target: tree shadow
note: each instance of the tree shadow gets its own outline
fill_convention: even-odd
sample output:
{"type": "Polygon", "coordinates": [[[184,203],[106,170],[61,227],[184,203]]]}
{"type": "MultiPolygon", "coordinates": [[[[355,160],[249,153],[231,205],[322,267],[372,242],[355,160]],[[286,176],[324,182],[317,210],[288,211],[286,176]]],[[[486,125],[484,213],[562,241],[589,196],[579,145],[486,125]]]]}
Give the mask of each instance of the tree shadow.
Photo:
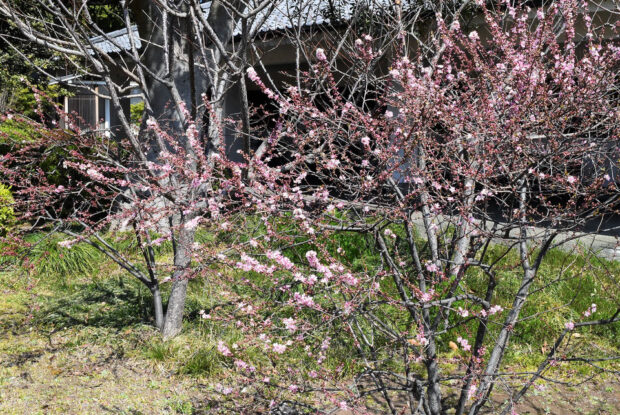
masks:
{"type": "Polygon", "coordinates": [[[38,350],[34,351],[30,351],[16,354],[17,355],[4,356],[0,361],[0,366],[8,368],[18,366],[16,367],[20,367],[27,363],[33,363],[38,361],[44,354],[44,350],[38,350]]]}
{"type": "Polygon", "coordinates": [[[143,415],[143,413],[137,410],[133,409],[125,409],[121,408],[118,406],[109,407],[101,403],[100,408],[100,409],[106,413],[122,415],[143,415]]]}
{"type": "Polygon", "coordinates": [[[151,305],[152,298],[149,291],[137,283],[120,282],[113,279],[106,279],[102,281],[86,283],[73,286],[70,292],[64,293],[55,292],[43,298],[43,306],[34,314],[33,323],[42,327],[66,328],[79,326],[88,327],[105,327],[115,329],[120,329],[139,324],[152,324],[151,305]]]}

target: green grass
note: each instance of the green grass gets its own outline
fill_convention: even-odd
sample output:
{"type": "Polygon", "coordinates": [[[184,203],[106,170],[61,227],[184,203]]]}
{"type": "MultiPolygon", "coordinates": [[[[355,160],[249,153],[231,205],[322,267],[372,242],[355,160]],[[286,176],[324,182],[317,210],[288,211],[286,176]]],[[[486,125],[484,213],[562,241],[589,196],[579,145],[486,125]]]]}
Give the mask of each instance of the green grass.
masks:
{"type": "MultiPolygon", "coordinates": [[[[199,311],[219,307],[223,314],[234,312],[234,307],[223,297],[214,275],[220,271],[230,282],[225,288],[236,298],[262,302],[269,296],[286,300],[286,296],[273,288],[273,278],[258,274],[243,274],[223,269],[210,269],[206,276],[190,281],[183,333],[175,339],[164,342],[152,326],[151,295],[143,285],[119,270],[117,266],[95,249],[85,244],[79,244],[68,250],[58,246],[58,242],[67,238],[35,235],[28,241],[33,244],[29,258],[32,269],[15,268],[0,274],[0,286],[7,294],[0,298],[0,308],[7,311],[0,318],[0,327],[4,332],[12,330],[25,336],[20,344],[10,337],[0,341],[0,351],[8,354],[15,361],[45,349],[45,336],[61,337],[63,350],[74,354],[85,348],[105,348],[114,358],[144,361],[166,374],[213,384],[235,375],[233,359],[224,357],[215,350],[220,339],[230,346],[242,340],[242,332],[226,322],[200,319],[199,311]],[[241,277],[248,278],[261,289],[255,290],[242,283],[234,283],[241,277]],[[26,327],[33,327],[33,335],[24,331],[26,327]]],[[[505,362],[506,366],[532,369],[542,360],[547,342],[562,330],[567,319],[577,319],[593,301],[599,306],[597,315],[607,315],[617,307],[618,301],[613,279],[620,274],[620,264],[555,250],[547,255],[533,289],[533,293],[522,313],[523,320],[517,325],[505,362]],[[561,276],[560,280],[550,286],[545,286],[561,276]]],[[[335,323],[321,328],[333,339],[325,366],[345,381],[361,369],[354,360],[355,349],[343,326],[335,323]]],[[[353,233],[338,235],[327,248],[336,257],[338,247],[346,250],[342,260],[356,271],[372,270],[380,264],[370,239],[353,233]]],[[[263,370],[270,369],[275,373],[290,366],[308,371],[319,367],[302,349],[292,346],[282,360],[274,363],[259,347],[250,347],[237,357],[263,370]]],[[[502,258],[496,266],[501,283],[493,302],[508,310],[521,276],[517,254],[512,252],[502,258]]],[[[582,337],[573,340],[584,351],[620,351],[619,325],[579,330],[582,337]]],[[[171,413],[195,413],[194,403],[184,395],[161,403],[171,413]]],[[[410,319],[396,308],[385,306],[380,311],[395,328],[404,329],[411,326],[410,319]]],[[[139,260],[139,253],[129,235],[118,234],[108,239],[122,252],[139,260]]],[[[466,289],[480,294],[485,289],[486,277],[473,269],[465,279],[466,289]]],[[[441,356],[454,356],[446,344],[458,334],[473,339],[472,332],[462,328],[441,339],[441,356]]],[[[317,248],[306,244],[283,252],[292,260],[305,264],[304,252],[317,248]]],[[[286,305],[269,309],[269,317],[276,321],[292,312],[286,305]]],[[[171,246],[164,244],[157,249],[158,260],[169,261],[171,246]]],[[[58,370],[71,370],[71,354],[57,360],[58,370]]],[[[570,370],[585,376],[592,373],[592,368],[585,365],[572,365],[570,370]]],[[[219,242],[213,235],[201,231],[196,238],[208,243],[219,242]]],[[[381,282],[383,289],[395,296],[397,292],[388,278],[381,282]]],[[[502,256],[505,247],[495,246],[489,252],[490,259],[502,256]]],[[[390,342],[377,336],[379,349],[390,350],[390,342]]],[[[304,316],[317,323],[319,316],[309,311],[304,316]]],[[[398,355],[393,360],[387,359],[387,364],[398,368],[398,355]]],[[[490,339],[498,332],[499,326],[491,326],[490,339]]],[[[169,286],[164,284],[164,301],[169,286]]],[[[152,384],[151,388],[157,390],[162,385],[152,384]]],[[[418,240],[419,246],[423,250],[423,241],[418,240]]]]}
{"type": "MultiPolygon", "coordinates": [[[[69,249],[59,247],[58,242],[65,239],[59,236],[45,238],[36,235],[31,237],[30,261],[35,269],[31,275],[51,290],[71,293],[72,297],[63,299],[45,318],[50,322],[59,318],[59,310],[65,310],[64,314],[84,315],[96,322],[103,306],[91,305],[104,302],[116,312],[106,313],[100,324],[123,325],[123,314],[137,315],[145,322],[149,321],[150,294],[140,284],[118,272],[118,267],[96,249],[86,244],[78,244],[69,249]]],[[[536,349],[542,347],[550,331],[556,332],[562,329],[567,319],[576,319],[594,301],[598,306],[598,315],[606,315],[615,310],[618,299],[607,294],[614,292],[613,275],[620,275],[620,264],[595,258],[589,259],[554,249],[547,254],[532,290],[532,294],[521,314],[522,320],[515,329],[514,339],[536,349]]],[[[372,251],[369,239],[351,232],[337,235],[327,248],[335,256],[337,247],[345,250],[344,262],[356,271],[369,270],[379,265],[379,257],[372,251]]],[[[516,252],[509,252],[497,265],[499,283],[494,302],[508,309],[520,282],[521,273],[516,252]]],[[[203,279],[193,281],[187,303],[187,314],[195,320],[200,309],[207,309],[217,303],[211,300],[217,293],[203,279]]],[[[620,327],[612,325],[584,331],[604,338],[615,347],[619,347],[620,327]]],[[[473,269],[465,280],[466,288],[481,295],[486,287],[486,276],[473,269]]],[[[130,237],[110,238],[121,252],[133,254],[139,260],[139,254],[130,237]]],[[[315,247],[303,245],[283,253],[294,261],[304,262],[304,252],[315,247]]],[[[238,296],[250,296],[254,293],[244,283],[227,287],[238,296]]],[[[256,274],[251,274],[252,282],[269,290],[272,279],[256,274]]],[[[406,316],[390,315],[396,310],[387,308],[383,311],[399,325],[409,325],[406,316]]],[[[504,255],[505,247],[491,247],[487,260],[504,255]]],[[[381,283],[384,290],[396,296],[395,288],[388,278],[381,283]]],[[[169,255],[171,248],[165,244],[157,248],[159,257],[169,255]]],[[[196,238],[203,242],[213,242],[213,236],[202,232],[196,238]]],[[[423,241],[419,241],[421,249],[423,241]]]]}
{"type": "MultiPolygon", "coordinates": [[[[594,302],[599,307],[596,316],[610,316],[615,311],[618,303],[614,280],[620,273],[620,263],[596,258],[586,258],[556,249],[551,251],[546,255],[536,279],[530,291],[530,296],[520,315],[521,320],[515,328],[513,341],[535,349],[542,347],[550,338],[550,333],[559,333],[564,327],[565,322],[569,320],[580,320],[582,313],[594,302]]],[[[513,297],[520,284],[522,272],[518,264],[518,258],[516,252],[510,252],[498,265],[500,283],[494,301],[506,309],[510,308],[513,297]]],[[[615,348],[620,348],[619,337],[620,326],[616,324],[589,329],[581,329],[580,332],[595,335],[613,344],[615,348]]],[[[468,287],[481,294],[486,286],[486,276],[474,272],[467,278],[468,287]]],[[[489,256],[500,255],[504,247],[493,247],[489,256]]]]}

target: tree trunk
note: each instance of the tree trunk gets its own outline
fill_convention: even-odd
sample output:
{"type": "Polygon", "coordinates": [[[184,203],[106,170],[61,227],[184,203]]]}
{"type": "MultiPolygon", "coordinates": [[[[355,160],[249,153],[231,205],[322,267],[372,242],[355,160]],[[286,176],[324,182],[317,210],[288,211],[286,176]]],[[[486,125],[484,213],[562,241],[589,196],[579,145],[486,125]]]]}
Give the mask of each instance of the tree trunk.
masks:
{"type": "Polygon", "coordinates": [[[180,279],[175,281],[174,281],[171,293],[169,299],[164,324],[161,330],[164,340],[169,339],[176,336],[181,331],[182,327],[183,315],[187,290],[188,280],[186,279],[180,279]]]}
{"type": "Polygon", "coordinates": [[[498,336],[489,358],[483,379],[478,389],[479,398],[473,403],[469,411],[469,415],[477,415],[486,402],[493,387],[500,364],[518,318],[528,296],[529,290],[535,278],[535,271],[529,270],[524,273],[522,278],[521,285],[514,299],[512,307],[498,336]]]}
{"type": "Polygon", "coordinates": [[[186,229],[182,224],[178,234],[178,239],[176,243],[175,255],[174,259],[175,271],[173,277],[173,284],[167,307],[162,333],[165,340],[174,337],[181,331],[188,283],[188,277],[187,272],[190,266],[195,231],[186,229]]]}
{"type": "Polygon", "coordinates": [[[158,283],[156,282],[148,288],[150,289],[153,296],[153,305],[155,321],[155,326],[161,331],[164,325],[164,319],[163,306],[162,301],[161,294],[158,283]]]}
{"type": "MultiPolygon", "coordinates": [[[[177,139],[182,147],[187,144],[184,125],[185,121],[181,105],[193,110],[196,105],[196,97],[209,90],[222,92],[213,97],[217,114],[221,114],[222,97],[227,85],[219,84],[213,85],[214,76],[221,71],[222,54],[209,37],[205,37],[206,48],[210,52],[200,66],[189,62],[195,56],[195,41],[189,37],[194,33],[199,36],[205,35],[192,30],[188,36],[189,17],[180,17],[168,12],[155,1],[149,0],[134,0],[129,4],[144,46],[140,53],[140,58],[145,69],[141,87],[145,98],[145,109],[147,117],[154,117],[166,132],[177,139]]],[[[188,281],[194,232],[186,229],[181,225],[177,237],[174,262],[173,284],[165,315],[159,325],[158,320],[158,300],[161,304],[161,296],[154,296],[156,323],[165,339],[176,336],[181,331],[188,281]]],[[[245,6],[241,0],[236,0],[226,3],[216,0],[211,3],[207,20],[220,43],[227,46],[232,36],[236,18],[227,8],[231,7],[243,10],[245,6]]],[[[155,133],[146,133],[146,123],[142,123],[140,135],[140,139],[147,149],[146,159],[158,163],[162,151],[169,150],[170,144],[163,141],[155,133]]],[[[215,129],[220,123],[210,122],[209,127],[215,129]]],[[[198,118],[202,118],[202,114],[191,114],[198,118]]],[[[210,139],[212,146],[219,144],[210,139]]],[[[210,138],[217,136],[218,130],[210,138]]],[[[228,75],[222,78],[228,80],[228,75]]]]}
{"type": "Polygon", "coordinates": [[[426,357],[425,362],[429,384],[427,388],[427,396],[430,412],[431,415],[440,415],[442,406],[441,403],[441,391],[439,381],[439,367],[437,361],[436,348],[435,339],[429,337],[429,342],[426,349],[426,357]]]}

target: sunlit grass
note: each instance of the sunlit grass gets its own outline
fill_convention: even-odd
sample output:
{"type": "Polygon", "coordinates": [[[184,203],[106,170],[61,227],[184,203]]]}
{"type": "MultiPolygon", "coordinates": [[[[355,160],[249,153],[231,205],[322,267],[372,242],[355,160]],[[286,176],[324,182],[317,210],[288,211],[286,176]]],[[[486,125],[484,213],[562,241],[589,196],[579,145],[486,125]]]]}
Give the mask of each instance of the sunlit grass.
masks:
{"type": "MultiPolygon", "coordinates": [[[[226,291],[237,301],[268,303],[278,298],[283,304],[287,297],[275,289],[273,279],[265,275],[242,273],[214,265],[189,284],[183,332],[173,340],[163,341],[153,326],[151,294],[144,286],[95,249],[85,244],[79,244],[69,249],[58,247],[61,235],[42,240],[39,234],[30,239],[35,244],[28,257],[31,269],[7,268],[0,276],[0,285],[7,295],[0,297],[0,307],[5,310],[0,320],[2,331],[13,330],[33,340],[16,342],[9,336],[0,341],[0,351],[16,359],[25,353],[44,348],[49,334],[67,349],[77,351],[84,347],[110,347],[117,355],[148,362],[158,370],[181,377],[195,379],[208,385],[229,382],[241,375],[235,370],[234,359],[241,359],[256,367],[259,372],[272,372],[273,382],[278,381],[278,372],[293,367],[302,369],[301,376],[320,367],[300,347],[293,345],[275,360],[261,347],[246,347],[230,359],[217,352],[217,342],[222,341],[230,347],[244,338],[239,330],[228,322],[200,318],[200,310],[220,309],[223,314],[236,312],[235,307],[222,293],[226,291]],[[241,282],[240,278],[248,278],[257,289],[241,282]]],[[[568,319],[577,320],[592,301],[598,304],[598,316],[610,314],[618,304],[614,278],[620,275],[620,264],[572,253],[555,250],[548,254],[515,331],[504,363],[507,368],[530,370],[538,365],[568,319]]],[[[343,326],[334,323],[321,328],[333,339],[323,367],[335,373],[345,383],[361,370],[356,349],[343,326]]],[[[372,273],[381,263],[373,250],[373,239],[351,233],[338,235],[326,248],[355,271],[372,273]]],[[[615,352],[620,350],[618,325],[582,330],[571,338],[571,347],[579,347],[581,352],[615,352]]],[[[521,276],[517,253],[511,251],[498,262],[497,269],[500,285],[492,302],[508,310],[521,276]]],[[[401,331],[410,325],[410,318],[395,307],[386,306],[376,312],[401,331]]],[[[126,255],[140,262],[140,255],[130,235],[110,235],[107,239],[126,255]]],[[[390,356],[390,340],[376,336],[376,343],[386,366],[400,371],[400,356],[390,356]]],[[[589,365],[575,364],[555,369],[551,373],[564,377],[574,374],[587,377],[596,371],[589,365]]],[[[464,280],[466,289],[480,294],[485,287],[487,277],[473,269],[464,280]]],[[[292,315],[290,309],[282,305],[261,311],[257,320],[268,317],[275,321],[292,315]]],[[[282,252],[295,262],[305,263],[305,251],[317,248],[307,244],[282,252]]],[[[453,360],[462,354],[447,347],[451,338],[444,334],[440,339],[440,357],[453,360]]],[[[164,243],[156,249],[157,262],[170,263],[171,245],[164,243]]],[[[166,403],[180,413],[190,409],[189,400],[179,399],[166,403]]],[[[202,242],[218,244],[223,242],[207,232],[197,235],[202,242]]],[[[390,278],[381,281],[382,288],[393,296],[397,295],[390,278]]],[[[449,334],[467,336],[472,344],[474,330],[461,328],[449,334]]],[[[491,325],[489,338],[493,339],[502,320],[503,313],[491,325]]],[[[506,248],[494,245],[488,257],[500,257],[506,248]]],[[[458,370],[458,364],[447,363],[442,366],[446,372],[458,370]]],[[[317,316],[309,312],[301,314],[310,321],[318,322],[317,316]]],[[[163,296],[166,302],[170,284],[162,284],[163,296]]],[[[419,248],[423,250],[425,241],[418,239],[419,248]]],[[[601,363],[606,368],[614,363],[601,363]]]]}

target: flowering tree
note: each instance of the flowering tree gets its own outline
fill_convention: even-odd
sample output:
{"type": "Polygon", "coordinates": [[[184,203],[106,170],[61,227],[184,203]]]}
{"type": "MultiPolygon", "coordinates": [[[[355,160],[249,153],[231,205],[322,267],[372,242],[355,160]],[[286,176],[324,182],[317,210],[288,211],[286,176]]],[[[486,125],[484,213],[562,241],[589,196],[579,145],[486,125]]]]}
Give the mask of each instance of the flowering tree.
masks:
{"type": "MultiPolygon", "coordinates": [[[[223,145],[206,154],[198,136],[199,128],[185,107],[181,106],[188,123],[185,133],[188,142],[180,146],[177,135],[172,135],[153,119],[148,122],[148,131],[156,136],[167,149],[154,161],[143,162],[132,150],[127,140],[116,144],[107,139],[80,130],[74,116],[57,107],[57,112],[66,119],[73,130],[68,131],[46,126],[46,114],[38,111],[44,122],[39,123],[22,118],[39,136],[28,143],[8,141],[9,151],[0,161],[0,177],[11,186],[16,199],[13,206],[20,222],[32,224],[7,236],[4,254],[28,257],[29,244],[23,238],[33,231],[64,234],[67,238],[58,244],[66,250],[79,243],[86,243],[101,251],[128,273],[146,285],[153,295],[154,323],[167,337],[179,332],[181,325],[187,280],[203,273],[216,258],[216,253],[209,250],[209,245],[195,242],[195,233],[199,226],[209,232],[216,233],[227,228],[225,213],[232,216],[238,209],[227,195],[229,188],[240,186],[241,169],[225,157],[225,149],[223,145]],[[162,305],[161,283],[183,281],[182,290],[172,290],[167,309],[162,305]],[[115,242],[131,238],[141,256],[122,251],[115,242]],[[173,250],[171,260],[157,258],[156,251],[163,243],[173,250]],[[42,164],[50,165],[44,172],[42,164]]],[[[40,90],[34,92],[41,102],[46,101],[40,90]]]]}
{"type": "MultiPolygon", "coordinates": [[[[26,219],[43,221],[70,236],[62,246],[84,241],[100,249],[153,291],[156,324],[169,337],[179,332],[187,280],[217,262],[237,271],[223,276],[233,284],[246,284],[253,295],[234,299],[235,313],[202,312],[204,318],[220,319],[239,329],[244,342],[218,344],[217,350],[250,383],[283,395],[310,392],[326,397],[324,404],[363,408],[365,394],[378,395],[393,414],[407,407],[410,413],[440,414],[451,403],[458,413],[479,414],[497,384],[509,388],[510,373],[502,364],[512,336],[524,321],[523,310],[536,294],[569,277],[568,266],[550,279],[541,277],[550,250],[573,240],[589,221],[617,209],[618,110],[616,26],[605,24],[617,15],[606,9],[592,17],[583,1],[557,0],[535,11],[502,0],[492,7],[483,2],[454,1],[405,7],[397,0],[384,16],[392,25],[377,25],[363,16],[343,30],[307,38],[292,29],[290,39],[300,57],[308,48],[302,41],[323,39],[306,69],[297,63],[293,87],[280,89],[258,60],[246,75],[277,107],[274,125],[253,149],[244,145],[245,162],[233,163],[225,157],[224,124],[218,95],[177,94],[193,71],[176,71],[163,78],[145,62],[139,63],[135,44],[127,54],[137,66],[137,77],[153,102],[137,136],[124,122],[126,136],[114,141],[81,132],[70,115],[58,110],[76,135],[42,127],[42,143],[18,147],[0,161],[0,173],[15,189],[17,210],[26,219]],[[67,183],[55,184],[35,169],[40,156],[36,146],[69,148],[60,169],[73,172],[67,183]],[[120,223],[132,229],[144,260],[139,262],[114,248],[103,232],[120,223]],[[336,372],[346,364],[355,369],[357,393],[342,388],[336,372]],[[227,237],[220,247],[196,242],[197,227],[227,237]],[[155,248],[164,241],[173,245],[172,263],[156,262],[155,248]],[[170,277],[174,285],[165,317],[158,285],[170,277]],[[329,368],[330,351],[348,346],[350,361],[329,368]],[[295,357],[301,364],[281,373],[269,373],[281,357],[295,357]],[[270,360],[262,367],[241,357],[254,349],[270,360]],[[459,393],[455,402],[445,401],[450,390],[459,393]],[[162,100],[155,85],[165,86],[167,98],[162,100]],[[362,35],[362,28],[380,33],[362,35]],[[170,82],[173,73],[185,76],[170,82]]],[[[618,323],[619,310],[606,314],[589,304],[578,321],[563,321],[547,357],[521,390],[510,390],[506,414],[535,381],[560,362],[580,359],[593,365],[607,356],[567,356],[565,347],[573,332],[589,326],[618,323]]],[[[205,66],[228,80],[249,63],[242,51],[230,57],[224,44],[200,21],[211,43],[190,50],[204,52],[205,66]]],[[[191,1],[188,9],[157,1],[158,18],[140,23],[176,22],[175,42],[167,43],[165,30],[156,31],[177,54],[188,49],[181,19],[196,19],[199,2],[191,1]]],[[[253,136],[247,112],[237,125],[247,138],[253,136]]],[[[247,385],[240,387],[218,386],[222,394],[241,393],[247,385]]],[[[233,19],[227,20],[222,33],[229,36],[233,19]]],[[[54,45],[61,51],[69,41],[63,38],[54,45]]],[[[148,61],[158,68],[166,59],[148,61]]],[[[242,20],[254,14],[232,13],[242,20]]],[[[12,10],[0,0],[0,11],[12,10]]],[[[155,47],[145,55],[163,53],[155,47]]]]}
{"type": "MultiPolygon", "coordinates": [[[[155,322],[167,338],[180,332],[188,280],[186,272],[191,262],[195,230],[202,216],[218,205],[209,192],[225,192],[225,188],[211,179],[212,168],[221,171],[224,167],[215,167],[225,145],[223,104],[226,92],[236,82],[244,83],[243,70],[247,63],[249,46],[274,6],[270,1],[212,1],[208,5],[196,0],[176,1],[135,0],[115,2],[102,19],[100,1],[69,2],[43,0],[25,3],[0,0],[0,13],[5,21],[11,21],[15,34],[1,38],[33,68],[45,76],[62,83],[63,78],[32,61],[20,46],[31,41],[62,59],[73,78],[86,80],[80,87],[89,90],[95,97],[109,99],[112,118],[110,131],[98,138],[78,128],[93,121],[80,119],[60,108],[56,112],[72,135],[52,130],[40,124],[42,142],[12,152],[3,159],[4,182],[14,185],[24,204],[17,206],[27,218],[58,222],[59,229],[65,231],[77,222],[82,230],[73,242],[87,240],[148,286],[154,296],[155,322]],[[165,316],[162,309],[159,282],[148,232],[165,233],[174,245],[172,288],[165,316]],[[98,244],[89,238],[108,230],[111,224],[135,230],[138,244],[144,250],[144,263],[139,267],[130,263],[97,236],[98,244]],[[58,163],[57,172],[78,174],[54,190],[42,171],[32,174],[38,158],[36,148],[69,148],[65,162],[58,163]],[[145,114],[139,129],[133,128],[129,116],[129,96],[135,87],[140,89],[144,99],[145,114]],[[243,29],[235,36],[239,43],[230,44],[237,25],[243,29]],[[90,88],[94,79],[102,88],[90,88]],[[109,25],[120,30],[109,34],[109,25]],[[163,231],[168,221],[172,231],[163,231]],[[70,195],[70,206],[62,200],[70,195]],[[124,210],[120,216],[112,212],[124,210]]],[[[243,90],[242,120],[248,120],[247,93],[243,90]]],[[[247,138],[249,125],[244,123],[244,133],[247,138]]],[[[87,125],[92,132],[98,125],[87,125]]]]}
{"type": "MultiPolygon", "coordinates": [[[[479,414],[495,385],[506,386],[509,398],[501,413],[514,412],[514,403],[550,368],[564,361],[596,362],[608,356],[569,356],[565,348],[573,330],[620,321],[620,307],[607,315],[597,314],[595,303],[585,310],[581,321],[567,321],[560,333],[549,333],[553,347],[522,389],[512,391],[508,382],[513,374],[501,365],[513,335],[525,318],[523,308],[540,292],[568,277],[564,268],[549,280],[541,275],[550,251],[576,238],[588,222],[618,209],[618,193],[615,175],[619,134],[617,75],[620,50],[608,32],[595,28],[586,2],[566,0],[549,3],[536,11],[503,0],[493,9],[481,1],[475,5],[483,20],[475,30],[464,28],[459,10],[448,19],[438,10],[435,30],[423,45],[410,44],[410,32],[402,32],[392,45],[391,65],[383,78],[374,71],[343,77],[333,65],[327,50],[316,49],[316,64],[305,74],[307,82],[289,88],[285,97],[275,94],[252,68],[247,75],[279,106],[279,121],[261,160],[250,163],[254,190],[248,195],[264,223],[263,239],[241,247],[240,261],[229,263],[240,271],[272,276],[282,306],[289,307],[292,316],[282,320],[278,337],[293,334],[286,343],[263,334],[261,340],[279,354],[292,347],[302,347],[314,361],[308,367],[321,367],[335,332],[348,339],[357,352],[355,362],[362,367],[358,385],[379,394],[392,414],[406,406],[411,413],[440,414],[446,407],[446,391],[457,390],[456,413],[479,414]],[[347,234],[365,235],[366,248],[354,262],[339,244],[347,234]],[[347,93],[372,78],[374,93],[347,93]],[[281,222],[290,219],[299,227],[296,236],[282,231],[281,222]],[[273,247],[273,243],[302,260],[295,263],[273,247]],[[497,303],[498,292],[509,293],[510,302],[497,303]],[[375,254],[378,262],[358,262],[375,254]]],[[[352,41],[350,58],[356,67],[369,68],[385,50],[376,51],[371,35],[352,41]]],[[[605,274],[616,285],[616,275],[605,274]]],[[[271,320],[267,331],[275,336],[271,320]]],[[[607,28],[615,37],[617,27],[607,28]]]]}

